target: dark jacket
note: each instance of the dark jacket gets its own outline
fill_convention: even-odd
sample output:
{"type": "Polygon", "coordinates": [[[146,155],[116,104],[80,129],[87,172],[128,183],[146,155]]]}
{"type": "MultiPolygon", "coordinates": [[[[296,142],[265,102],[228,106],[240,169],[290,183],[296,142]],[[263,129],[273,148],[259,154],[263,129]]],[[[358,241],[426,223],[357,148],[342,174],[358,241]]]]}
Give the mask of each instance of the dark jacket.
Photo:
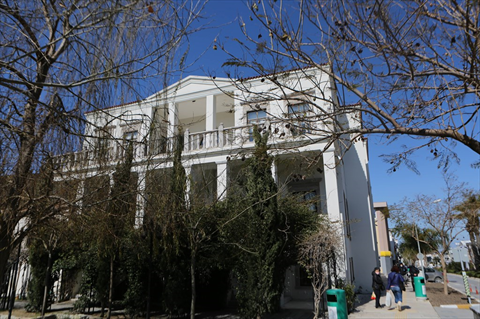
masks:
{"type": "Polygon", "coordinates": [[[390,290],[391,286],[395,286],[400,287],[400,282],[404,282],[404,280],[402,276],[398,273],[394,272],[392,272],[388,275],[387,290],[390,290]]]}
{"type": "Polygon", "coordinates": [[[375,289],[383,290],[385,289],[382,278],[381,277],[379,274],[377,275],[374,270],[372,273],[372,288],[375,289]]]}
{"type": "Polygon", "coordinates": [[[411,277],[417,277],[419,273],[419,269],[412,265],[413,266],[410,266],[409,270],[411,277]]]}

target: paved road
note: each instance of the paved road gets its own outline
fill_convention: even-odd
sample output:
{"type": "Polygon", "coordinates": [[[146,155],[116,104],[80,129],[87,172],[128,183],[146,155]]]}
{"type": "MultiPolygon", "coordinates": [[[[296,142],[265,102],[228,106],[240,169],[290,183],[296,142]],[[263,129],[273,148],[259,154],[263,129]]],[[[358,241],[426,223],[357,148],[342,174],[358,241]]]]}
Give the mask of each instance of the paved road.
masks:
{"type": "MultiPolygon", "coordinates": [[[[463,309],[455,309],[449,308],[433,307],[441,319],[469,319],[473,318],[473,313],[471,310],[463,309]]],[[[446,274],[449,281],[449,286],[465,294],[465,290],[462,276],[453,274],[446,274]]],[[[471,297],[479,300],[480,298],[478,294],[476,294],[476,289],[480,290],[480,279],[476,278],[469,278],[469,284],[472,288],[471,297]]]]}
{"type": "MultiPolygon", "coordinates": [[[[454,274],[447,274],[447,277],[449,281],[449,286],[463,293],[465,293],[465,289],[462,276],[454,274]]],[[[480,278],[468,278],[469,285],[472,289],[471,293],[471,297],[476,299],[480,301],[480,295],[476,293],[479,292],[480,294],[480,278]]]]}
{"type": "Polygon", "coordinates": [[[434,309],[437,313],[440,319],[473,319],[474,315],[472,311],[468,309],[458,309],[448,308],[434,307],[434,309]]]}

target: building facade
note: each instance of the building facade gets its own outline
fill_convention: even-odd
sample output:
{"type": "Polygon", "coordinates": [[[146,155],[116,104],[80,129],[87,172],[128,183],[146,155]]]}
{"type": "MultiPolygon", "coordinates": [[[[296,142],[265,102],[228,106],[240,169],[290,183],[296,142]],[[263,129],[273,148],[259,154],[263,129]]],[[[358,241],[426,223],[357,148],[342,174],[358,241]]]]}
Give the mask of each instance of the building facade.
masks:
{"type": "Polygon", "coordinates": [[[470,264],[472,263],[473,257],[471,242],[469,240],[467,241],[460,241],[455,245],[457,246],[450,248],[450,253],[451,261],[449,257],[449,260],[447,262],[453,261],[463,263],[464,265],[464,269],[469,270],[470,270],[470,264]]]}
{"type": "MultiPolygon", "coordinates": [[[[337,271],[342,278],[351,283],[361,292],[371,292],[371,272],[378,262],[373,204],[369,176],[367,140],[360,138],[354,143],[351,136],[345,136],[344,142],[332,142],[327,133],[334,132],[338,125],[361,126],[359,114],[335,115],[340,107],[336,101],[335,85],[327,74],[317,69],[303,69],[268,77],[256,77],[234,82],[230,79],[190,76],[141,101],[86,113],[86,136],[82,151],[57,157],[56,163],[63,173],[58,178],[64,178],[66,173],[84,181],[97,174],[101,168],[106,176],[112,175],[116,163],[124,156],[126,144],[134,144],[134,170],[138,189],[135,224],[142,225],[147,200],[144,195],[150,172],[172,168],[172,153],[176,136],[180,134],[183,138],[182,161],[190,181],[205,180],[203,191],[207,201],[225,198],[238,173],[243,159],[249,156],[254,147],[252,129],[266,130],[270,132],[270,153],[276,157],[271,171],[282,192],[304,193],[306,199],[314,199],[311,208],[315,213],[328,215],[329,219],[342,223],[343,251],[344,259],[337,271]]],[[[311,286],[305,285],[298,267],[293,267],[287,272],[283,300],[284,305],[293,300],[307,300],[312,298],[311,286]]],[[[86,190],[85,184],[81,184],[78,191],[80,197],[86,190]]],[[[187,198],[194,190],[188,189],[187,198]]]]}
{"type": "Polygon", "coordinates": [[[388,275],[393,265],[393,260],[397,258],[395,258],[395,252],[392,248],[393,244],[391,240],[390,232],[388,224],[388,204],[385,202],[375,202],[374,205],[376,220],[377,245],[379,253],[380,264],[381,274],[388,275]]]}

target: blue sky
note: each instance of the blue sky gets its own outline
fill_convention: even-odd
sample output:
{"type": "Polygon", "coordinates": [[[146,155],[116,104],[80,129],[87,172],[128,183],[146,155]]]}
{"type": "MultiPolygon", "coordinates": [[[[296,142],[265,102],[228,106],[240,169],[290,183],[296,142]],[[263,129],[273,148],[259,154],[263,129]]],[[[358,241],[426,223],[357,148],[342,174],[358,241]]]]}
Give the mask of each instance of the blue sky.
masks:
{"type": "MultiPolygon", "coordinates": [[[[383,144],[384,137],[369,135],[369,163],[373,195],[375,201],[386,201],[389,205],[400,202],[405,196],[411,197],[417,194],[424,194],[439,198],[443,197],[443,193],[444,183],[442,175],[442,169],[437,168],[438,162],[433,159],[427,148],[419,151],[411,157],[417,164],[420,174],[417,174],[408,168],[403,166],[395,172],[389,173],[387,171],[391,166],[380,157],[383,154],[387,154],[395,152],[401,149],[400,145],[406,144],[410,144],[410,138],[407,136],[401,137],[398,142],[392,145],[387,145],[383,144]]],[[[480,155],[467,148],[466,146],[459,144],[453,149],[460,158],[460,164],[452,163],[449,170],[451,172],[458,177],[458,182],[466,182],[470,188],[480,192],[480,169],[471,168],[473,163],[480,160],[480,155]]]]}
{"type": "MultiPolygon", "coordinates": [[[[402,167],[395,172],[388,174],[389,164],[384,162],[380,155],[394,153],[400,150],[403,144],[414,145],[415,141],[408,137],[403,137],[393,144],[388,145],[384,143],[384,137],[369,135],[370,173],[374,201],[385,201],[390,205],[398,203],[405,197],[412,197],[417,194],[425,194],[434,196],[442,199],[444,185],[441,169],[437,169],[437,162],[433,161],[428,149],[418,151],[410,158],[417,163],[420,176],[406,167],[402,167]]],[[[225,76],[221,66],[227,57],[220,49],[216,50],[211,49],[216,37],[218,42],[225,43],[230,51],[235,48],[232,38],[241,36],[237,19],[240,14],[247,23],[247,27],[252,34],[256,34],[256,28],[260,31],[249,19],[250,15],[243,0],[210,0],[203,15],[205,19],[200,24],[210,20],[210,26],[189,38],[190,48],[190,61],[201,53],[205,52],[188,72],[185,76],[189,74],[203,75],[214,74],[218,76],[225,76]]],[[[480,161],[480,156],[463,145],[458,144],[454,149],[461,159],[460,164],[453,163],[450,170],[457,176],[459,181],[467,182],[468,186],[480,192],[480,169],[474,169],[470,164],[480,161]]]]}
{"type": "MultiPolygon", "coordinates": [[[[388,174],[389,164],[384,162],[380,155],[394,152],[400,149],[400,144],[408,144],[410,138],[406,136],[401,138],[395,145],[383,145],[381,137],[369,135],[369,164],[372,190],[374,201],[386,201],[390,206],[401,201],[405,197],[413,198],[417,194],[424,194],[439,199],[445,198],[443,190],[445,186],[442,174],[442,170],[437,168],[437,162],[432,160],[431,154],[425,149],[418,152],[411,158],[416,161],[420,176],[406,167],[401,167],[398,171],[388,174]]],[[[480,169],[474,169],[470,164],[480,161],[480,155],[476,153],[464,146],[459,144],[453,149],[461,159],[459,164],[452,163],[449,171],[453,173],[457,176],[459,182],[466,182],[468,187],[480,192],[480,169]]],[[[455,241],[464,240],[469,240],[469,235],[465,232],[461,232],[455,241]]]]}

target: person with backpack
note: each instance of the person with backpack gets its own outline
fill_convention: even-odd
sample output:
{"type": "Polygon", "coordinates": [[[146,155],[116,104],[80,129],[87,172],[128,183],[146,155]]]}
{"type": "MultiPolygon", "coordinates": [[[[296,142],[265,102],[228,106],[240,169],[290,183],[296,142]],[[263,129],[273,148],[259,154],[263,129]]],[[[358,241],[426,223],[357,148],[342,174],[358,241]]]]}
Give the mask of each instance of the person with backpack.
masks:
{"type": "Polygon", "coordinates": [[[415,277],[418,277],[419,273],[419,269],[417,268],[412,264],[409,268],[409,271],[412,284],[413,291],[415,291],[414,280],[415,277]]]}

